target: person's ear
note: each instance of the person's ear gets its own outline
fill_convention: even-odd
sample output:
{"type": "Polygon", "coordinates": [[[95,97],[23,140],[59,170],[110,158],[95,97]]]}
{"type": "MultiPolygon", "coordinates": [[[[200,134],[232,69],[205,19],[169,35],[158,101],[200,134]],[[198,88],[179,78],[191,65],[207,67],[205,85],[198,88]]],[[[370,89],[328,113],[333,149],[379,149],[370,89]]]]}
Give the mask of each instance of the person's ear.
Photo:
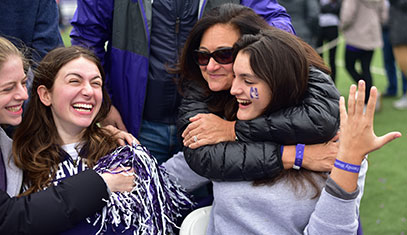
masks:
{"type": "Polygon", "coordinates": [[[47,88],[43,85],[40,85],[37,89],[37,93],[42,103],[46,106],[50,106],[51,104],[51,95],[47,88]]]}

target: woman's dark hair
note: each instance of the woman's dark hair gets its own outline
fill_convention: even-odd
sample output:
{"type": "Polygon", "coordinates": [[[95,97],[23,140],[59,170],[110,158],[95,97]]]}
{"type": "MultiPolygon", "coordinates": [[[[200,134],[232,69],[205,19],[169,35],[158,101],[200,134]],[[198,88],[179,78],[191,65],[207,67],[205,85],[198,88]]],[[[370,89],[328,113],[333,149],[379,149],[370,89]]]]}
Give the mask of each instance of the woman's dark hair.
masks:
{"type": "MultiPolygon", "coordinates": [[[[234,58],[241,54],[248,55],[251,68],[256,77],[266,82],[270,89],[271,93],[271,99],[264,113],[266,115],[283,108],[298,105],[301,101],[307,89],[310,62],[307,57],[307,53],[301,41],[296,37],[286,32],[276,28],[270,27],[255,35],[244,35],[234,44],[234,58]]],[[[321,189],[316,181],[315,175],[318,174],[325,177],[325,173],[318,173],[302,169],[299,171],[292,170],[284,171],[276,178],[271,180],[263,180],[255,181],[253,185],[260,185],[265,184],[267,185],[274,184],[277,180],[286,179],[293,185],[296,191],[299,185],[303,186],[306,180],[315,190],[315,197],[319,195],[321,189]]]]}
{"type": "Polygon", "coordinates": [[[253,35],[245,34],[234,44],[234,59],[238,53],[243,53],[249,56],[252,70],[256,77],[266,82],[270,88],[271,92],[271,100],[264,114],[267,115],[277,110],[288,107],[297,105],[302,99],[307,89],[309,70],[309,62],[306,57],[306,53],[302,45],[297,38],[286,32],[270,26],[269,30],[262,30],[259,34],[253,35]]]}
{"type": "MultiPolygon", "coordinates": [[[[92,62],[98,67],[103,81],[106,77],[102,66],[98,58],[90,51],[84,48],[76,46],[72,46],[67,48],[63,47],[55,49],[49,52],[39,64],[34,73],[34,77],[31,94],[27,109],[22,122],[15,131],[12,151],[16,165],[24,170],[24,181],[29,187],[24,195],[32,193],[47,187],[55,175],[58,164],[61,162],[61,149],[60,147],[63,143],[58,133],[50,107],[43,104],[40,99],[37,90],[40,85],[44,85],[48,90],[52,90],[57,75],[61,68],[71,61],[82,57],[92,62]]],[[[105,130],[98,127],[97,123],[101,122],[107,115],[110,110],[111,102],[103,82],[102,86],[103,98],[102,104],[98,113],[90,125],[85,130],[82,136],[82,140],[83,144],[81,153],[85,153],[88,155],[82,157],[87,159],[88,166],[92,167],[98,159],[113,150],[117,145],[114,137],[105,130]]]]}
{"type": "MultiPolygon", "coordinates": [[[[298,53],[302,53],[301,61],[297,61],[300,67],[293,71],[283,71],[279,68],[274,72],[272,72],[273,78],[281,78],[278,76],[289,77],[287,82],[295,82],[300,79],[302,84],[294,84],[295,92],[288,87],[283,87],[284,81],[281,82],[282,89],[288,93],[281,97],[273,96],[273,100],[266,112],[271,112],[275,110],[295,104],[301,100],[307,86],[306,82],[308,78],[309,67],[313,66],[326,73],[330,74],[330,70],[316,51],[308,44],[294,35],[283,32],[269,25],[263,18],[258,15],[250,8],[236,4],[225,4],[211,10],[198,21],[191,31],[184,46],[180,59],[180,62],[174,72],[181,74],[178,86],[181,94],[187,93],[191,82],[195,85],[202,87],[205,91],[209,110],[224,117],[228,120],[236,120],[237,105],[235,97],[230,95],[229,91],[212,92],[209,88],[208,84],[203,77],[199,67],[192,58],[194,50],[199,48],[203,34],[211,27],[218,24],[230,25],[238,31],[241,36],[250,37],[245,35],[258,35],[260,31],[268,29],[277,34],[273,40],[278,41],[279,45],[294,51],[287,52],[280,48],[273,48],[274,54],[271,58],[275,66],[281,64],[285,66],[290,62],[286,58],[291,58],[298,53]],[[290,41],[289,45],[284,45],[284,40],[290,41]],[[300,48],[296,53],[294,48],[300,48]],[[304,76],[300,78],[293,77],[293,76],[304,76]],[[285,103],[284,97],[288,97],[285,103]],[[292,48],[289,46],[296,46],[292,48]]],[[[316,190],[316,196],[320,194],[320,189],[314,178],[314,174],[302,168],[300,171],[285,171],[273,181],[268,180],[260,181],[256,181],[255,184],[271,184],[277,180],[287,178],[293,185],[295,190],[299,184],[303,185],[306,179],[316,190]]],[[[268,72],[261,69],[255,63],[251,62],[254,71],[265,78],[268,72]]],[[[271,88],[276,87],[275,82],[269,84],[271,88]]],[[[251,57],[251,60],[262,60],[261,56],[255,59],[251,57]]],[[[270,66],[266,63],[265,67],[270,66]]]]}
{"type": "MultiPolygon", "coordinates": [[[[209,28],[215,25],[220,24],[230,25],[238,31],[242,35],[254,35],[259,33],[262,29],[273,28],[263,18],[258,15],[250,8],[237,4],[228,3],[212,9],[205,14],[195,25],[192,29],[186,41],[180,58],[180,62],[175,70],[171,71],[180,74],[180,78],[178,82],[179,90],[181,94],[185,94],[191,81],[203,88],[208,98],[208,107],[210,111],[223,116],[229,120],[234,120],[237,109],[237,103],[233,96],[230,95],[229,91],[224,91],[214,92],[210,90],[208,84],[203,77],[199,66],[192,60],[194,50],[198,49],[203,35],[209,28]]],[[[300,40],[307,54],[307,58],[310,64],[327,73],[331,73],[329,69],[316,51],[308,44],[300,40]]]]}

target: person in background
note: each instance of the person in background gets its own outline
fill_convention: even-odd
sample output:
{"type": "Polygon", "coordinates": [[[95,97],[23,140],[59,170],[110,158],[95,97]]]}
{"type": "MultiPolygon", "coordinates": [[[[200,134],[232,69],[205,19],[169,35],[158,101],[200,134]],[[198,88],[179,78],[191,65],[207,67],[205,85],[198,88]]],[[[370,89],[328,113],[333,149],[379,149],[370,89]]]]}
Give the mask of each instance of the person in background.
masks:
{"type": "MultiPolygon", "coordinates": [[[[383,40],[383,58],[387,77],[388,81],[388,86],[385,94],[384,92],[383,97],[396,97],[398,92],[398,75],[397,64],[396,64],[392,46],[390,41],[389,34],[389,29],[387,24],[382,26],[383,40]]],[[[402,108],[402,107],[407,105],[407,98],[403,98],[407,91],[407,79],[405,75],[401,72],[402,82],[402,91],[403,97],[399,101],[394,102],[398,104],[393,106],[402,108]]]]}
{"type": "MultiPolygon", "coordinates": [[[[388,21],[382,25],[383,45],[382,52],[383,50],[383,58],[387,77],[388,81],[388,86],[385,93],[384,92],[383,97],[396,97],[398,92],[398,81],[397,66],[395,62],[395,59],[392,45],[390,41],[389,34],[389,27],[388,21]]],[[[407,90],[407,80],[404,74],[401,72],[402,80],[402,94],[405,94],[407,90]]],[[[386,0],[386,4],[390,11],[390,4],[388,0],[386,0]]]]}
{"type": "Polygon", "coordinates": [[[316,47],[318,31],[318,16],[320,12],[320,7],[318,1],[320,0],[279,0],[279,3],[286,8],[287,12],[291,17],[292,23],[296,33],[296,35],[315,48],[316,47]]]}
{"type": "MultiPolygon", "coordinates": [[[[317,47],[322,47],[324,42],[334,42],[333,40],[337,39],[339,35],[338,33],[339,17],[341,5],[341,0],[320,0],[320,8],[321,8],[318,22],[319,26],[317,43],[317,47]]],[[[337,48],[336,43],[333,45],[329,45],[329,64],[331,71],[331,77],[334,82],[336,81],[336,50],[337,48]]],[[[320,53],[321,57],[323,56],[323,53],[320,53]]]]}
{"type": "Polygon", "coordinates": [[[44,0],[22,0],[17,3],[12,0],[3,0],[0,4],[0,12],[3,12],[0,16],[0,36],[5,37],[14,43],[18,47],[25,46],[31,49],[30,54],[26,56],[38,63],[50,50],[63,45],[63,42],[58,28],[59,21],[58,10],[56,1],[44,0]],[[20,42],[25,43],[22,46],[20,42]]]}
{"type": "MultiPolygon", "coordinates": [[[[16,197],[20,192],[23,178],[22,170],[16,166],[11,154],[12,141],[0,127],[0,222],[0,234],[43,234],[60,232],[73,226],[83,219],[101,209],[106,204],[103,200],[108,198],[108,191],[130,191],[133,187],[133,178],[120,174],[113,174],[105,173],[100,175],[91,169],[62,182],[57,186],[28,196],[16,197]],[[70,212],[69,208],[77,208],[74,214],[70,212]]],[[[22,121],[22,104],[28,97],[26,85],[27,78],[25,71],[28,63],[22,52],[15,47],[11,42],[0,36],[0,124],[17,125],[22,121]]]]}
{"type": "Polygon", "coordinates": [[[394,107],[398,109],[407,109],[407,96],[405,88],[404,90],[405,83],[405,79],[407,75],[407,33],[405,29],[405,25],[407,21],[407,1],[403,0],[390,0],[390,15],[388,24],[389,26],[389,33],[390,41],[393,47],[393,51],[397,63],[400,68],[404,78],[403,83],[403,91],[402,98],[394,103],[394,107]]]}
{"type": "MultiPolygon", "coordinates": [[[[346,42],[345,61],[345,66],[352,79],[356,82],[363,79],[366,83],[366,93],[365,97],[369,97],[370,88],[373,86],[373,78],[370,69],[373,53],[376,48],[382,48],[383,44],[382,38],[381,25],[388,19],[388,11],[384,0],[343,0],[340,13],[340,27],[343,33],[346,42]],[[361,66],[361,73],[356,70],[355,66],[357,61],[359,61],[361,66]]],[[[378,103],[376,107],[380,111],[380,104],[378,103]]],[[[367,99],[364,101],[367,103],[367,99]]]]}
{"type": "Polygon", "coordinates": [[[168,73],[167,69],[177,62],[179,53],[191,29],[199,18],[208,10],[221,4],[227,2],[239,3],[252,8],[272,25],[294,33],[289,16],[283,7],[275,0],[246,1],[232,0],[176,0],[135,1],[129,0],[122,1],[104,0],[100,1],[92,0],[79,0],[77,9],[71,23],[73,27],[71,34],[71,41],[73,45],[85,45],[94,50],[104,65],[107,76],[107,85],[114,106],[105,123],[110,123],[122,130],[126,129],[139,139],[141,143],[147,147],[160,163],[179,151],[182,147],[181,142],[178,138],[176,125],[177,113],[181,98],[177,91],[177,86],[173,79],[178,80],[178,75],[168,73]],[[107,50],[104,49],[107,42],[107,50]]]}

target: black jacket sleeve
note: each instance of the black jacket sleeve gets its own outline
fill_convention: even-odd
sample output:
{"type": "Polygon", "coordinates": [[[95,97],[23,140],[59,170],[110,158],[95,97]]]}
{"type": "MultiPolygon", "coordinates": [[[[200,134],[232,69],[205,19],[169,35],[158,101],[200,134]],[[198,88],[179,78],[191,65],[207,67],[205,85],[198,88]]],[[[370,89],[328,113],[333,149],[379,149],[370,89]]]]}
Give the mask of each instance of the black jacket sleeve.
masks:
{"type": "Polygon", "coordinates": [[[181,134],[187,127],[190,123],[189,118],[190,118],[200,113],[209,113],[207,103],[209,98],[205,95],[203,89],[196,83],[191,81],[191,82],[185,84],[183,98],[179,107],[178,114],[178,118],[176,123],[178,132],[179,138],[182,139],[181,134]]]}
{"type": "Polygon", "coordinates": [[[189,148],[185,148],[184,152],[184,156],[191,169],[200,175],[214,181],[242,181],[240,180],[250,181],[258,179],[267,179],[275,177],[283,168],[280,155],[280,146],[271,142],[265,142],[249,143],[234,141],[236,142],[224,142],[214,145],[203,146],[197,149],[193,150],[189,148]]]}
{"type": "Polygon", "coordinates": [[[64,231],[70,228],[87,217],[102,209],[105,204],[102,199],[108,199],[107,187],[103,179],[93,170],[88,170],[77,175],[68,178],[63,181],[57,186],[53,186],[43,191],[19,198],[16,197],[10,198],[6,192],[0,190],[0,234],[52,234],[64,231]]]}
{"type": "MultiPolygon", "coordinates": [[[[298,105],[249,121],[237,121],[235,127],[238,142],[221,143],[214,145],[204,146],[195,150],[185,148],[184,154],[189,166],[198,174],[213,180],[224,180],[231,181],[250,180],[270,178],[278,174],[283,169],[279,144],[314,143],[319,143],[327,141],[335,135],[339,126],[339,93],[329,76],[311,67],[308,90],[302,103],[298,105]]],[[[186,93],[180,107],[178,125],[180,133],[186,128],[189,123],[188,118],[198,113],[208,113],[204,96],[196,87],[190,93],[186,93]]]]}

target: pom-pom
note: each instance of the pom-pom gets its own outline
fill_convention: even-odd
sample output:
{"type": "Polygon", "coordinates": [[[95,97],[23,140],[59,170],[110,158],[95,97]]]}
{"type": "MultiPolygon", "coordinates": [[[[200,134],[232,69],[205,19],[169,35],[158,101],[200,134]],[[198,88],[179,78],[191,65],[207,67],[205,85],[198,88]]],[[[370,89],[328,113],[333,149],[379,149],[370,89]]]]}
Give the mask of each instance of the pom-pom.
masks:
{"type": "Polygon", "coordinates": [[[118,148],[110,154],[100,159],[94,168],[95,172],[102,173],[108,172],[113,174],[122,173],[133,174],[135,177],[135,185],[132,191],[123,193],[113,191],[106,205],[103,209],[102,213],[97,214],[95,219],[88,218],[88,222],[92,223],[96,226],[101,225],[97,234],[103,233],[109,224],[113,225],[113,229],[118,233],[122,233],[128,230],[134,231],[134,234],[174,234],[173,230],[176,226],[175,222],[177,217],[181,217],[181,211],[185,209],[189,209],[194,205],[187,193],[175,182],[171,180],[163,167],[158,166],[156,159],[152,156],[146,148],[141,145],[127,145],[118,148]]]}

